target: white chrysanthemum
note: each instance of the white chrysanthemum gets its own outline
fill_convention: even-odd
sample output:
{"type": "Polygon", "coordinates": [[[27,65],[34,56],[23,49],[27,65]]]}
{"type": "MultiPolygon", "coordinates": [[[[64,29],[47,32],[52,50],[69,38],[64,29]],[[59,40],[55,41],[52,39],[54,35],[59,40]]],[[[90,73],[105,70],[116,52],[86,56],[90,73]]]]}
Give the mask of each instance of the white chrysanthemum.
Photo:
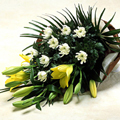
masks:
{"type": "Polygon", "coordinates": [[[55,49],[58,45],[58,39],[53,36],[51,36],[52,38],[48,41],[49,47],[55,49]]]}
{"type": "Polygon", "coordinates": [[[45,28],[43,36],[44,39],[48,39],[52,34],[53,31],[50,27],[46,27],[48,28],[45,28]]]}
{"type": "Polygon", "coordinates": [[[49,57],[45,56],[47,55],[42,55],[42,57],[40,59],[40,63],[45,65],[43,66],[46,67],[49,65],[49,57]]]}
{"type": "Polygon", "coordinates": [[[77,58],[78,61],[81,60],[80,64],[86,63],[87,56],[88,56],[86,52],[82,51],[78,51],[80,52],[75,54],[78,54],[74,57],[77,58]]]}
{"type": "Polygon", "coordinates": [[[62,54],[61,58],[62,57],[65,55],[68,55],[70,51],[70,48],[68,44],[67,43],[63,43],[65,44],[59,45],[59,49],[60,53],[58,54],[62,54]]]}
{"type": "Polygon", "coordinates": [[[65,35],[69,35],[71,31],[70,27],[66,26],[68,25],[63,25],[63,29],[61,31],[63,32],[60,34],[65,35]]]}
{"type": "Polygon", "coordinates": [[[84,27],[79,27],[78,25],[78,29],[74,30],[74,31],[76,34],[72,36],[80,38],[82,37],[85,37],[86,32],[84,27]]]}
{"type": "Polygon", "coordinates": [[[38,55],[38,51],[34,49],[31,50],[31,55],[33,56],[37,56],[38,55]]]}
{"type": "Polygon", "coordinates": [[[38,73],[38,80],[42,81],[40,82],[45,82],[47,79],[47,73],[45,71],[41,71],[39,72],[38,73]]]}

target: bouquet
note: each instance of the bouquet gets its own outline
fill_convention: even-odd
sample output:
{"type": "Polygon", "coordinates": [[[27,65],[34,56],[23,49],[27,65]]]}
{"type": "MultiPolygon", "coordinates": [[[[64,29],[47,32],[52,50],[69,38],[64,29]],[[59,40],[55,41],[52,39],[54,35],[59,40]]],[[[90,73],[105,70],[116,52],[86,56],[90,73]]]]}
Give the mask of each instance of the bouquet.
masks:
{"type": "Polygon", "coordinates": [[[20,66],[13,66],[7,68],[1,73],[9,78],[5,82],[6,88],[2,89],[1,88],[1,92],[14,91],[13,96],[10,100],[20,96],[21,100],[13,103],[13,106],[20,108],[25,108],[35,104],[37,109],[41,110],[41,102],[45,101],[45,104],[52,104],[60,98],[62,98],[64,104],[69,103],[72,98],[73,94],[79,95],[79,93],[83,93],[89,90],[93,98],[97,97],[97,84],[103,82],[103,81],[111,71],[120,58],[119,54],[120,50],[119,45],[119,38],[117,34],[120,33],[120,29],[114,29],[110,23],[113,20],[115,13],[112,17],[108,22],[101,19],[105,11],[104,8],[97,20],[96,14],[97,12],[97,8],[95,9],[94,20],[92,15],[93,9],[92,7],[88,7],[87,13],[85,13],[81,5],[77,5],[79,6],[75,6],[76,13],[76,17],[66,8],[64,11],[64,15],[62,12],[58,12],[65,20],[63,21],[55,15],[48,15],[49,19],[44,17],[40,17],[49,23],[49,25],[47,25],[38,21],[33,20],[30,24],[36,28],[26,27],[25,28],[38,32],[38,34],[34,34],[26,33],[21,35],[21,37],[28,37],[37,39],[33,44],[27,47],[23,51],[29,48],[33,48],[30,52],[26,54],[20,54],[24,61],[22,62],[20,66]],[[114,53],[114,54],[110,61],[106,62],[110,53],[114,53]],[[109,31],[105,30],[110,27],[113,29],[109,31]],[[101,23],[104,23],[102,27],[101,28],[101,23]]]}

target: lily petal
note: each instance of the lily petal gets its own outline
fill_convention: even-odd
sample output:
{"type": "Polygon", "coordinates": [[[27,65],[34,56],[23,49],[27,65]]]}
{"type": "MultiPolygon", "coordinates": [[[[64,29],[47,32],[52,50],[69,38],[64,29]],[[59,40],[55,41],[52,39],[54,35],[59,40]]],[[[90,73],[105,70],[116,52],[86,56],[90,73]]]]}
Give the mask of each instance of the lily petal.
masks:
{"type": "Polygon", "coordinates": [[[66,77],[68,76],[66,76],[61,79],[60,80],[60,86],[63,88],[68,87],[68,83],[70,79],[70,76],[66,77]]]}
{"type": "Polygon", "coordinates": [[[25,61],[30,63],[30,59],[32,58],[26,55],[20,54],[18,55],[21,56],[25,61]]]}
{"type": "Polygon", "coordinates": [[[73,69],[73,65],[71,65],[67,68],[66,72],[67,76],[70,76],[71,72],[72,74],[73,69]]]}
{"type": "Polygon", "coordinates": [[[59,67],[58,65],[58,70],[61,72],[66,72],[66,70],[68,67],[68,65],[60,65],[59,67]]]}

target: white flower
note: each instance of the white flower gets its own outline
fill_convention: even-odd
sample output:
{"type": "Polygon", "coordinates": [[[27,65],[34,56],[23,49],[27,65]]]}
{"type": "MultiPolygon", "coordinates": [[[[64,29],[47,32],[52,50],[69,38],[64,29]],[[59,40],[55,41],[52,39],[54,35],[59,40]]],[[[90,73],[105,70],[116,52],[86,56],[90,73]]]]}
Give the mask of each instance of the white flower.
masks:
{"type": "Polygon", "coordinates": [[[21,66],[30,66],[30,63],[28,62],[23,62],[22,61],[21,66]]]}
{"type": "Polygon", "coordinates": [[[43,36],[44,39],[48,39],[51,35],[53,31],[50,27],[46,27],[48,28],[45,28],[43,36]]]}
{"type": "Polygon", "coordinates": [[[74,31],[76,34],[72,36],[80,38],[82,37],[85,37],[86,32],[84,27],[79,27],[78,25],[78,29],[74,30],[74,31]]]}
{"type": "Polygon", "coordinates": [[[58,39],[53,36],[51,36],[52,38],[48,41],[49,47],[55,49],[58,45],[58,39]]]}
{"type": "Polygon", "coordinates": [[[69,35],[71,31],[70,27],[66,26],[68,25],[63,25],[63,29],[61,31],[63,32],[60,34],[65,35],[69,35]]]}
{"type": "Polygon", "coordinates": [[[45,82],[47,79],[47,73],[45,71],[41,71],[39,72],[38,73],[38,80],[42,81],[40,82],[45,82]]]}
{"type": "Polygon", "coordinates": [[[38,51],[34,49],[32,49],[31,52],[32,57],[35,56],[37,56],[38,55],[38,51]]]}
{"type": "Polygon", "coordinates": [[[42,57],[40,59],[40,63],[45,65],[43,66],[46,67],[49,65],[49,57],[48,57],[44,55],[42,55],[42,57]]]}
{"type": "Polygon", "coordinates": [[[75,54],[78,54],[74,57],[77,58],[78,61],[81,60],[80,64],[83,64],[83,62],[86,63],[87,56],[88,56],[86,52],[82,51],[78,51],[80,52],[75,54]]]}
{"type": "Polygon", "coordinates": [[[61,58],[62,57],[65,55],[68,55],[70,51],[70,48],[68,44],[67,43],[63,43],[65,44],[59,45],[59,49],[60,53],[58,54],[62,54],[61,58]]]}

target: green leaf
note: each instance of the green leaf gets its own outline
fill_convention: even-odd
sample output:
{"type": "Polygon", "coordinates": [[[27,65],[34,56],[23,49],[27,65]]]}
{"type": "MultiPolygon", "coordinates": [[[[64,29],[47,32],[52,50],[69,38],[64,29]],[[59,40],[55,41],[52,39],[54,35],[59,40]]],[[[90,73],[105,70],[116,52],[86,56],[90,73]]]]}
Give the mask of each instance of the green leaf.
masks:
{"type": "Polygon", "coordinates": [[[108,36],[113,35],[120,33],[120,29],[114,29],[116,30],[112,30],[107,32],[102,33],[102,35],[108,36]]]}
{"type": "Polygon", "coordinates": [[[35,97],[34,100],[35,102],[39,102],[43,100],[44,99],[46,98],[43,96],[39,96],[41,97],[35,97]]]}
{"type": "Polygon", "coordinates": [[[120,50],[118,49],[111,48],[103,39],[103,44],[108,48],[113,51],[118,52],[120,52],[120,50]]]}
{"type": "Polygon", "coordinates": [[[23,35],[22,33],[20,37],[25,37],[38,38],[43,39],[43,37],[39,35],[27,33],[24,33],[23,35]]]}
{"type": "Polygon", "coordinates": [[[62,28],[62,24],[60,23],[55,19],[51,16],[47,15],[49,17],[53,20],[55,21],[53,22],[56,22],[60,28],[62,28]]]}
{"type": "Polygon", "coordinates": [[[116,45],[120,45],[120,42],[115,42],[110,40],[106,40],[108,43],[116,45]]]}
{"type": "Polygon", "coordinates": [[[60,12],[58,10],[58,13],[62,15],[67,21],[68,22],[70,22],[66,16],[60,12]]]}
{"type": "Polygon", "coordinates": [[[111,41],[115,41],[116,39],[116,41],[120,41],[120,37],[104,37],[107,42],[107,40],[111,41]]]}
{"type": "Polygon", "coordinates": [[[63,25],[64,25],[63,21],[62,21],[57,17],[53,15],[51,16],[53,16],[63,25]]]}
{"type": "Polygon", "coordinates": [[[44,24],[34,20],[32,20],[32,21],[37,23],[43,26],[43,27],[47,27],[48,26],[44,24]]]}
{"type": "Polygon", "coordinates": [[[30,79],[33,84],[34,84],[34,70],[35,69],[31,68],[30,79]]]}
{"type": "Polygon", "coordinates": [[[87,17],[84,12],[81,5],[81,8],[79,4],[78,8],[76,8],[77,17],[77,21],[78,19],[83,25],[85,21],[86,21],[87,17]]]}
{"type": "Polygon", "coordinates": [[[95,12],[94,16],[95,14],[94,18],[95,26],[97,25],[96,21],[97,23],[96,16],[97,8],[96,7],[95,12]]]}
{"type": "Polygon", "coordinates": [[[42,30],[44,29],[44,28],[38,25],[31,22],[28,23],[31,24],[36,27],[42,30]]]}
{"type": "Polygon", "coordinates": [[[33,46],[33,45],[34,44],[30,45],[22,50],[22,52],[29,48],[33,46]]]}
{"type": "Polygon", "coordinates": [[[43,32],[39,30],[29,27],[23,27],[29,29],[30,29],[43,34],[43,32]]]}
{"type": "Polygon", "coordinates": [[[56,87],[57,86],[52,85],[48,85],[47,87],[48,91],[57,92],[55,93],[60,93],[61,95],[61,90],[56,87]]]}
{"type": "Polygon", "coordinates": [[[52,25],[52,26],[57,27],[54,23],[47,19],[43,17],[40,17],[45,20],[52,25]]]}
{"type": "Polygon", "coordinates": [[[73,15],[66,7],[67,11],[63,10],[64,12],[67,13],[67,15],[70,17],[71,20],[72,21],[74,22],[74,24],[78,25],[77,21],[76,21],[75,17],[73,15]],[[67,11],[68,11],[68,12],[67,11]]]}
{"type": "Polygon", "coordinates": [[[36,108],[39,110],[41,110],[40,103],[38,101],[36,104],[36,108]]]}
{"type": "Polygon", "coordinates": [[[115,12],[111,19],[107,22],[103,28],[102,27],[101,33],[105,30],[113,19],[115,15],[115,12]]]}
{"type": "Polygon", "coordinates": [[[99,76],[98,74],[94,69],[91,73],[92,77],[91,75],[91,79],[92,79],[98,82],[102,82],[102,81],[99,76]]]}
{"type": "Polygon", "coordinates": [[[105,11],[105,7],[100,15],[98,22],[98,30],[99,28],[100,22],[103,15],[105,11]]]}
{"type": "Polygon", "coordinates": [[[6,92],[10,90],[10,88],[3,88],[5,89],[0,89],[0,93],[6,92]]]}

